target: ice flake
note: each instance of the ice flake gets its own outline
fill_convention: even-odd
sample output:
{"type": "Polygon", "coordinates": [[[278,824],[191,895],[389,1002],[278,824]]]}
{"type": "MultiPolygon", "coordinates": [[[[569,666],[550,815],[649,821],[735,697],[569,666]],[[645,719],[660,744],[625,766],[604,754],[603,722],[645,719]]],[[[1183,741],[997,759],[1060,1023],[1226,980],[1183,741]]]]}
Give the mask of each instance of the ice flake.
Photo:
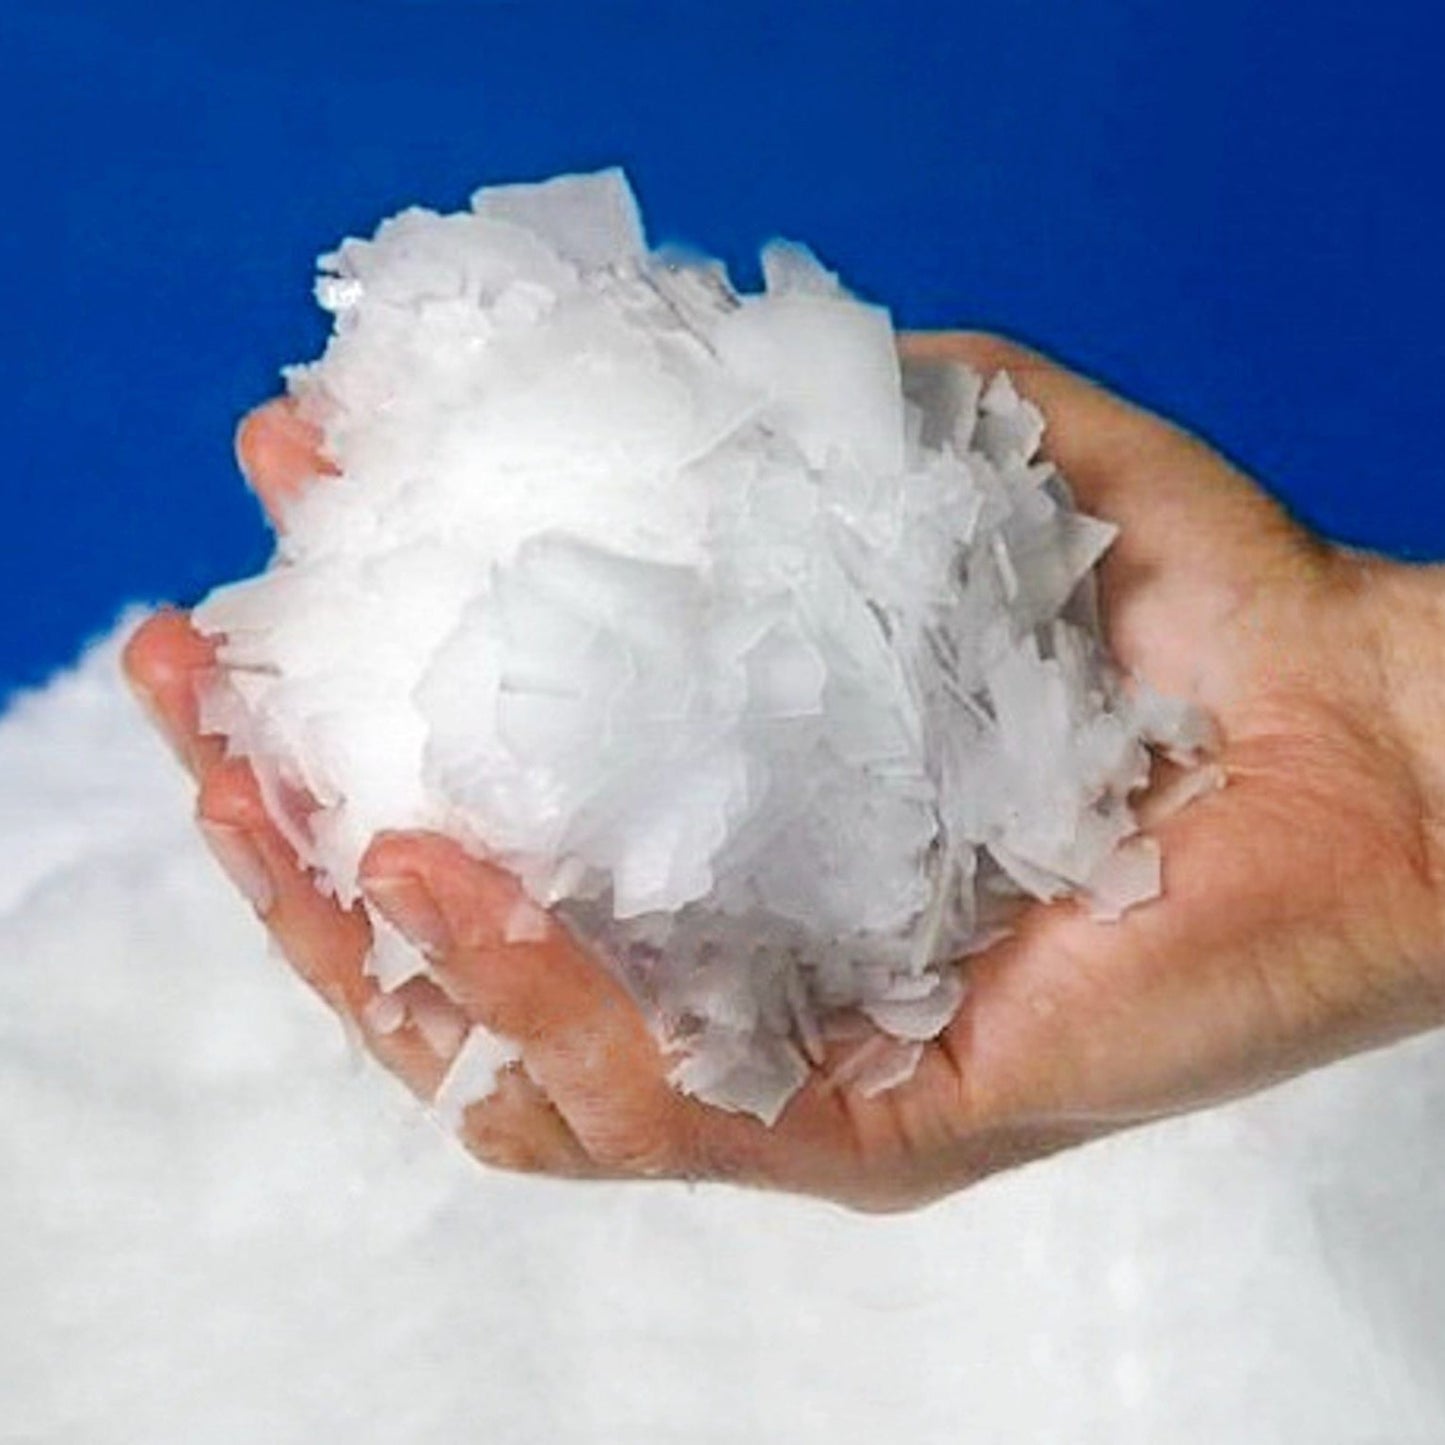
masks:
{"type": "Polygon", "coordinates": [[[553,926],[546,912],[524,894],[520,894],[510,909],[504,922],[503,931],[503,940],[509,944],[544,942],[551,936],[553,926]]]}
{"type": "Polygon", "coordinates": [[[443,1059],[452,1057],[462,1046],[467,1036],[467,1026],[458,1009],[440,996],[423,994],[410,1002],[408,1006],[409,1018],[434,1054],[443,1059]]]}
{"type": "Polygon", "coordinates": [[[1159,896],[1162,890],[1162,856],[1158,841],[1150,837],[1137,837],[1126,842],[1105,858],[1086,883],[1091,915],[1101,921],[1117,919],[1129,908],[1159,896]]]}
{"type": "Polygon", "coordinates": [[[480,189],[472,198],[473,213],[485,220],[502,220],[537,235],[555,248],[559,254],[588,270],[640,261],[646,247],[637,203],[621,169],[611,168],[594,174],[565,176],[539,183],[526,183],[480,189]]]}
{"type": "Polygon", "coordinates": [[[364,970],[385,991],[390,992],[409,980],[426,973],[428,966],[427,958],[378,911],[369,907],[365,910],[372,937],[372,944],[365,961],[364,970]]]}
{"type": "Polygon", "coordinates": [[[835,299],[845,295],[836,274],[828,270],[806,246],[778,239],[765,244],[761,254],[761,265],[767,292],[773,295],[808,295],[835,299]]]}
{"type": "Polygon", "coordinates": [[[1181,771],[1141,803],[1138,810],[1139,820],[1144,826],[1152,828],[1172,817],[1196,800],[1224,787],[1228,781],[1225,769],[1217,763],[1207,762],[1181,771]]]}
{"type": "Polygon", "coordinates": [[[792,293],[777,297],[753,298],[719,321],[712,337],[719,356],[728,369],[767,399],[763,418],[790,436],[812,465],[824,468],[835,455],[850,459],[887,477],[899,473],[903,463],[903,404],[895,344],[886,311],[846,300],[792,293]]]}
{"type": "Polygon", "coordinates": [[[735,1042],[732,1051],[720,1046],[711,1059],[702,1051],[695,1052],[675,1068],[669,1078],[678,1088],[718,1108],[733,1112],[747,1112],[771,1126],[809,1074],[808,1061],[790,1041],[775,1036],[761,1035],[741,1046],[735,1042]]]}
{"type": "Polygon", "coordinates": [[[481,1026],[473,1026],[461,1042],[432,1100],[432,1111],[439,1124],[451,1134],[460,1131],[467,1107],[489,1097],[495,1092],[498,1074],[506,1067],[521,1060],[521,1051],[516,1045],[493,1034],[481,1026]]]}
{"type": "Polygon", "coordinates": [[[1165,696],[1143,679],[1137,681],[1133,699],[1134,724],[1143,738],[1164,750],[1173,759],[1180,762],[1189,762],[1214,747],[1217,741],[1214,724],[1208,714],[1188,700],[1165,696]]]}
{"type": "Polygon", "coordinates": [[[956,1013],[964,991],[963,981],[955,970],[929,974],[924,981],[925,988],[911,997],[896,982],[890,987],[894,997],[886,996],[865,1001],[860,1005],[869,1018],[888,1034],[901,1039],[920,1041],[933,1038],[947,1025],[956,1013]]]}

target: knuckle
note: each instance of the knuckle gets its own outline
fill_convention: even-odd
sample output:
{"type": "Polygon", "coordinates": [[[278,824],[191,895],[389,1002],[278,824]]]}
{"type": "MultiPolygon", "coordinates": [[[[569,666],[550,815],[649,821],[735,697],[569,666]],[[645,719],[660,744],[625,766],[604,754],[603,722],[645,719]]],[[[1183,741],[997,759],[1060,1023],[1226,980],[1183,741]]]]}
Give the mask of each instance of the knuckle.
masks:
{"type": "Polygon", "coordinates": [[[680,1155],[674,1135],[660,1120],[622,1119],[591,1128],[583,1141],[589,1155],[603,1169],[630,1176],[650,1178],[668,1177],[679,1172],[680,1155]]]}
{"type": "Polygon", "coordinates": [[[758,1141],[728,1127],[731,1121],[705,1120],[691,1132],[690,1141],[681,1152],[686,1167],[682,1172],[691,1179],[765,1187],[774,1183],[772,1172],[767,1166],[767,1151],[758,1141]]]}
{"type": "Polygon", "coordinates": [[[254,779],[248,764],[239,759],[229,759],[218,763],[205,771],[199,781],[197,795],[197,810],[200,815],[215,821],[250,827],[262,826],[266,819],[254,779]]]}

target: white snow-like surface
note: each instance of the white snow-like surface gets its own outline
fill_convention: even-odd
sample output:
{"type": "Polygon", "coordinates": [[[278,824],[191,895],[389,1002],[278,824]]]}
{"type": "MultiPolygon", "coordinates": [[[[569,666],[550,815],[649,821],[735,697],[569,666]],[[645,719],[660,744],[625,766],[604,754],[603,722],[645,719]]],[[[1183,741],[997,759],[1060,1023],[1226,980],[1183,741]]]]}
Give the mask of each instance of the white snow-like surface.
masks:
{"type": "MultiPolygon", "coordinates": [[[[650,255],[626,180],[614,171],[477,192],[469,211],[447,216],[412,207],[323,258],[318,298],[335,318],[325,355],[286,377],[338,470],[292,502],[271,568],[214,593],[195,613],[226,665],[204,714],[256,768],[279,824],[348,903],[365,845],[382,828],[438,827],[497,858],[626,973],[663,1034],[686,1043],[676,1083],[715,1104],[774,1119],[808,1071],[802,1038],[831,1014],[857,1009],[910,1046],[945,1027],[963,994],[955,961],[996,927],[1003,898],[1084,892],[1102,917],[1158,895],[1161,863],[1128,804],[1148,775],[1148,742],[1187,752],[1205,721],[1181,703],[1125,690],[1103,654],[1092,604],[1092,571],[1116,529],[1075,509],[1066,482],[1038,452],[1046,421],[1002,373],[986,379],[945,363],[901,366],[888,312],[855,299],[802,247],[774,242],[763,252],[764,292],[738,296],[718,265],[650,255]],[[318,805],[304,825],[281,799],[300,790],[318,805]]],[[[426,966],[384,933],[371,969],[387,988],[426,966]]],[[[909,1046],[871,1084],[909,1077],[909,1046]]]]}
{"type": "Polygon", "coordinates": [[[552,1183],[488,1174],[465,1158],[380,1071],[358,1062],[324,1008],[268,954],[261,931],[192,834],[188,791],[117,681],[113,642],[0,721],[0,1440],[28,1445],[447,1445],[482,1440],[494,1445],[834,1445],[870,1442],[1108,1445],[1439,1445],[1445,1425],[1445,1036],[1432,1036],[1329,1069],[1242,1104],[1139,1131],[1002,1178],[919,1215],[871,1220],[804,1202],[704,1187],[552,1183]]]}

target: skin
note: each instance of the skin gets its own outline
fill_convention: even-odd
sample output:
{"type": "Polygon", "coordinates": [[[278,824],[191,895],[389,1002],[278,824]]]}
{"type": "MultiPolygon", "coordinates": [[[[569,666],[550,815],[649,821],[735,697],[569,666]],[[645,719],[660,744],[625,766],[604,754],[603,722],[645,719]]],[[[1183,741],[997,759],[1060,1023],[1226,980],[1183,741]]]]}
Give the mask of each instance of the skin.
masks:
{"type": "MultiPolygon", "coordinates": [[[[466,1025],[476,1022],[520,1044],[524,1062],[505,1071],[497,1093],[465,1111],[463,1141],[488,1165],[579,1177],[716,1179],[825,1197],[870,1212],[915,1208],[993,1173],[1126,1127],[1236,1097],[1320,1064],[1445,1023],[1445,749],[1430,742],[1445,705],[1429,664],[1445,639],[1445,585],[1439,572],[1338,549],[1307,533],[1255,484],[1202,442],[1036,354],[995,336],[935,333],[906,340],[913,355],[961,359],[985,373],[1004,366],[1049,419],[1046,449],[1071,481],[1083,508],[1122,527],[1100,577],[1109,641],[1120,661],[1164,691],[1195,696],[1218,720],[1227,785],[1154,825],[1165,859],[1165,896],[1104,925],[1070,902],[1030,908],[1011,937],[970,962],[965,1004],[908,1083],[871,1100],[817,1073],[771,1129],[680,1096],[664,1082],[668,1063],[627,995],[558,923],[525,944],[503,938],[519,890],[508,876],[436,835],[387,834],[374,841],[361,870],[368,899],[430,952],[436,979],[406,985],[405,999],[451,1029],[376,1031],[365,1010],[376,989],[361,970],[370,940],[365,916],[320,895],[265,815],[250,770],[197,731],[193,679],[215,656],[180,611],[162,610],[133,635],[125,668],[142,701],[198,782],[202,828],[301,976],[356,1024],[379,1060],[429,1100],[466,1025]]],[[[281,400],[250,414],[237,434],[240,466],[274,522],[295,492],[327,472],[312,435],[281,400]]]]}

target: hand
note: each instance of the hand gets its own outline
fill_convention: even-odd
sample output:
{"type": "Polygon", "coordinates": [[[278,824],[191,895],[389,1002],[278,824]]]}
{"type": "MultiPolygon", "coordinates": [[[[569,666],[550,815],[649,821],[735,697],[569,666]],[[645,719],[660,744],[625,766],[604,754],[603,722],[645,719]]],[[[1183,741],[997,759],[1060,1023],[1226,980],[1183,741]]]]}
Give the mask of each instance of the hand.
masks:
{"type": "MultiPolygon", "coordinates": [[[[384,1034],[363,967],[370,940],[365,916],[321,896],[264,814],[250,770],[197,731],[192,675],[214,665],[212,649],[177,611],[160,612],[130,642],[127,673],[200,784],[199,813],[208,837],[299,972],[358,1027],[377,1056],[426,1099],[473,1021],[520,1044],[524,1062],[503,1072],[497,1093],[467,1109],[461,1135],[491,1165],[578,1176],[722,1179],[825,1196],[868,1210],[914,1207],[994,1172],[1132,1124],[1224,1100],[1357,1050],[1445,1022],[1444,745],[1427,746],[1445,722],[1445,699],[1424,662],[1445,650],[1445,587],[1435,573],[1349,553],[1309,536],[1250,481],[1200,442],[1023,348],[988,336],[927,334],[906,343],[914,356],[959,358],[985,373],[1004,366],[1049,419],[1046,448],[1072,482],[1082,507],[1122,527],[1100,578],[1106,627],[1117,658],[1163,691],[1195,696],[1220,723],[1227,787],[1158,822],[1166,893],[1113,924],[1095,924],[1075,902],[1030,908],[1012,937],[970,962],[965,1004],[907,1084],[871,1100],[815,1074],[772,1129],[677,1095],[665,1082],[667,1062],[623,989],[556,923],[535,942],[503,941],[518,885],[443,837],[381,836],[363,861],[363,887],[376,907],[433,953],[437,979],[404,986],[414,1021],[384,1034]]],[[[275,520],[287,496],[321,470],[313,437],[281,401],[246,420],[237,441],[242,468],[275,520]]]]}

